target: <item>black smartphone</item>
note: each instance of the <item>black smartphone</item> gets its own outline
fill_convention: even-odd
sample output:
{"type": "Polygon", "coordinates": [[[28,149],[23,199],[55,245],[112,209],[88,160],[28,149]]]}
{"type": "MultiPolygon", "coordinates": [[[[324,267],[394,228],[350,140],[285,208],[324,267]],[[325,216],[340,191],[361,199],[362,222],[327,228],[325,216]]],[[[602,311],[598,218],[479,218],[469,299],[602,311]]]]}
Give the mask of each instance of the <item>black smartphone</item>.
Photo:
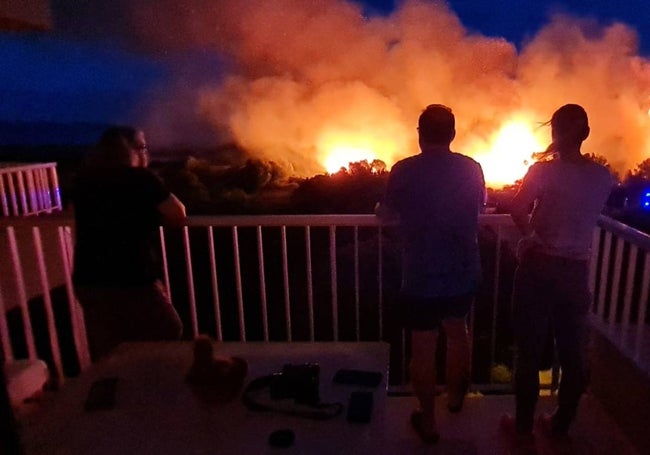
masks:
{"type": "Polygon", "coordinates": [[[98,379],[92,383],[85,402],[84,409],[86,411],[106,410],[115,408],[115,401],[118,379],[117,377],[108,377],[106,378],[98,379]]]}
{"type": "Polygon", "coordinates": [[[333,380],[334,383],[350,385],[355,385],[367,387],[377,387],[381,382],[383,377],[381,372],[352,369],[340,369],[335,374],[333,380]]]}
{"type": "Polygon", "coordinates": [[[367,423],[371,421],[373,406],[373,393],[368,391],[355,391],[350,394],[347,413],[347,421],[355,423],[367,423]]]}

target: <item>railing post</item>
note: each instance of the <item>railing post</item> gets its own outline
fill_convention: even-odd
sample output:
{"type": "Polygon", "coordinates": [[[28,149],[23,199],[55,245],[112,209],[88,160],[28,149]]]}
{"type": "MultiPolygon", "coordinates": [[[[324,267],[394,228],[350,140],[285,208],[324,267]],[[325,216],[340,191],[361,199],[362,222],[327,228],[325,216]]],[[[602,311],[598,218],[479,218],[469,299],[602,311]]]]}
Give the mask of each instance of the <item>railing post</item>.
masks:
{"type": "Polygon", "coordinates": [[[609,267],[611,251],[612,234],[610,231],[606,231],[605,236],[602,258],[600,262],[601,266],[600,275],[600,284],[599,288],[597,310],[596,312],[600,320],[604,320],[605,309],[609,267]]]}
{"type": "Polygon", "coordinates": [[[263,330],[264,341],[269,341],[268,315],[267,306],[266,279],[265,281],[265,266],[263,242],[262,227],[258,225],[256,229],[257,233],[258,260],[259,268],[260,293],[262,314],[263,330]]]}
{"type": "Polygon", "coordinates": [[[245,343],[246,339],[246,329],[243,296],[241,272],[240,254],[239,241],[238,228],[236,225],[232,227],[233,251],[235,266],[235,274],[237,297],[237,301],[239,322],[240,340],[245,343]]]}
{"type": "Polygon", "coordinates": [[[287,239],[286,226],[282,225],[281,228],[282,261],[284,296],[284,307],[286,318],[285,325],[287,336],[287,341],[292,341],[291,307],[290,304],[290,294],[289,271],[288,258],[287,239]]]}
{"type": "Polygon", "coordinates": [[[334,341],[338,341],[339,336],[338,317],[338,300],[337,285],[338,281],[337,277],[336,250],[336,227],[331,225],[329,229],[330,237],[330,263],[331,283],[330,281],[331,289],[332,318],[333,324],[333,337],[334,341]]]}
{"type": "Polygon", "coordinates": [[[218,342],[223,340],[221,313],[217,271],[216,256],[213,227],[209,225],[207,230],[208,238],[209,251],[211,274],[211,281],[213,297],[213,304],[215,312],[216,335],[218,342]]]}

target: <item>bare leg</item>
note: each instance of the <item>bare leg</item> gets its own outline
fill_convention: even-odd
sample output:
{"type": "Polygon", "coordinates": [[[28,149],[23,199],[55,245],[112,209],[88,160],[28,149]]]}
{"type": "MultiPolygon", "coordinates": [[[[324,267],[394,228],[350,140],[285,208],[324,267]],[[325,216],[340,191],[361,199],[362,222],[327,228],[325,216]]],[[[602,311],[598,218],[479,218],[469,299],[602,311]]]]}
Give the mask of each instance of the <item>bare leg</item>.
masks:
{"type": "Polygon", "coordinates": [[[422,426],[425,431],[435,433],[436,427],[434,410],[435,400],[436,376],[436,366],[435,364],[438,330],[424,331],[413,330],[411,334],[411,344],[412,352],[410,366],[411,381],[422,412],[422,426]]]}
{"type": "Polygon", "coordinates": [[[448,396],[448,407],[453,412],[460,411],[465,394],[469,385],[470,369],[470,344],[466,318],[448,318],[443,321],[443,328],[447,338],[446,369],[446,377],[448,396]]]}

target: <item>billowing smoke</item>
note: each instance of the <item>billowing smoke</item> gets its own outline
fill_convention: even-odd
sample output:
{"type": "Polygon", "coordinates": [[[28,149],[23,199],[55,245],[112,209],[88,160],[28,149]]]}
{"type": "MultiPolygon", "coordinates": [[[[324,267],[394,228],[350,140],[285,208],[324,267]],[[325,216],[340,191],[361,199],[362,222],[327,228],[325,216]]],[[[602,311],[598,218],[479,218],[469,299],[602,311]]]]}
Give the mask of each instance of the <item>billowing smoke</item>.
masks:
{"type": "MultiPolygon", "coordinates": [[[[650,61],[638,55],[636,31],[621,23],[606,24],[558,15],[519,51],[510,41],[469,33],[443,1],[406,0],[389,16],[365,16],[360,5],[344,0],[198,0],[179,2],[172,0],[147,0],[134,11],[136,29],[141,33],[140,40],[168,53],[190,49],[209,49],[222,55],[220,80],[195,85],[192,98],[183,89],[183,99],[199,117],[213,125],[224,141],[231,140],[256,156],[285,164],[300,176],[323,172],[327,157],[336,149],[354,160],[356,151],[371,149],[390,166],[398,159],[417,152],[416,122],[420,111],[431,102],[451,106],[457,116],[457,137],[451,148],[484,160],[491,159],[482,153],[505,122],[520,116],[535,126],[547,121],[556,108],[568,102],[582,104],[590,116],[592,131],[583,151],[603,156],[620,173],[634,167],[650,155],[650,61]]],[[[535,129],[545,145],[551,138],[547,127],[535,129]]],[[[175,93],[171,90],[164,95],[173,100],[175,93]]]]}

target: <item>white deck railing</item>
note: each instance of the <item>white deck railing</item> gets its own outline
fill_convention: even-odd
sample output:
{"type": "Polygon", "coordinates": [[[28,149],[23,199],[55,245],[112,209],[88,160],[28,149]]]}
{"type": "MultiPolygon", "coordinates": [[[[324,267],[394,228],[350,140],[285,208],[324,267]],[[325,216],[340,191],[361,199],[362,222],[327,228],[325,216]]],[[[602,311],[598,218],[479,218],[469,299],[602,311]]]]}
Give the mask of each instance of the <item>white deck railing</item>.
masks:
{"type": "Polygon", "coordinates": [[[592,263],[590,280],[591,288],[594,294],[592,317],[593,324],[612,340],[623,353],[635,362],[650,375],[650,330],[648,330],[648,315],[650,279],[650,236],[610,218],[601,217],[598,228],[594,231],[592,254],[596,260],[592,263]]]}
{"type": "MultiPolygon", "coordinates": [[[[160,231],[162,256],[174,303],[185,322],[185,337],[190,338],[200,333],[208,333],[219,340],[391,340],[391,319],[386,317],[386,308],[394,296],[399,282],[399,260],[394,227],[380,225],[373,215],[271,215],[257,216],[189,217],[186,228],[160,231]]],[[[67,374],[59,353],[60,338],[65,335],[72,340],[82,369],[88,362],[83,321],[71,284],[72,240],[73,222],[68,216],[56,216],[0,219],[0,335],[6,357],[40,355],[29,316],[35,297],[43,303],[48,348],[52,353],[52,365],[61,379],[67,374]],[[55,330],[60,323],[56,304],[63,308],[72,334],[55,330]],[[6,316],[10,311],[21,316],[19,342],[6,316]],[[56,287],[65,302],[54,302],[50,291],[56,287]],[[23,345],[21,354],[16,354],[16,344],[23,345]]],[[[643,356],[641,339],[645,336],[650,268],[650,242],[648,236],[604,217],[594,235],[595,254],[590,283],[595,292],[594,315],[598,324],[611,329],[622,327],[633,333],[637,344],[636,359],[643,356]]],[[[509,328],[509,296],[513,269],[512,244],[518,237],[508,215],[482,215],[480,220],[484,271],[484,288],[472,315],[475,357],[489,367],[497,363],[508,363],[500,347],[509,328]]],[[[402,351],[397,353],[403,369],[405,356],[402,351]]]]}
{"type": "Polygon", "coordinates": [[[56,169],[56,163],[20,164],[0,163],[0,216],[18,216],[33,215],[43,213],[50,213],[54,210],[61,210],[62,206],[56,169]]]}

